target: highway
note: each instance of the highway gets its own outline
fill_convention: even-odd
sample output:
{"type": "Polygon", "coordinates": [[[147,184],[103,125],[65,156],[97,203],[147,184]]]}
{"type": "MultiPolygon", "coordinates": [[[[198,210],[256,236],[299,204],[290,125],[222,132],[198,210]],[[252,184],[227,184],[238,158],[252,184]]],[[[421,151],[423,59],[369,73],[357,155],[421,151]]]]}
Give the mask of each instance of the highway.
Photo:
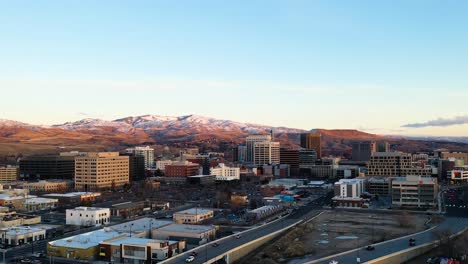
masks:
{"type": "MultiPolygon", "coordinates": [[[[320,207],[316,205],[310,204],[301,207],[289,215],[280,219],[263,225],[240,233],[241,237],[237,239],[234,235],[214,241],[188,252],[176,256],[163,262],[165,264],[169,264],[186,263],[185,260],[190,254],[193,251],[197,252],[197,255],[192,263],[197,264],[201,264],[213,258],[223,255],[227,252],[237,247],[259,238],[280,230],[286,227],[309,219],[319,214],[320,212],[320,207]],[[212,246],[215,242],[219,245],[216,247],[212,246]]],[[[317,200],[323,199],[322,197],[317,200]]]]}
{"type": "Polygon", "coordinates": [[[305,262],[307,264],[327,264],[334,260],[341,264],[364,263],[371,260],[397,252],[404,250],[409,248],[409,238],[416,238],[416,246],[435,241],[434,230],[445,230],[449,229],[452,233],[456,233],[468,227],[468,220],[464,218],[447,217],[444,221],[433,229],[429,229],[418,233],[414,235],[407,236],[384,242],[375,245],[375,249],[372,251],[367,251],[365,247],[349,251],[336,255],[316,260],[305,262]],[[359,256],[360,262],[356,261],[359,256]]]}

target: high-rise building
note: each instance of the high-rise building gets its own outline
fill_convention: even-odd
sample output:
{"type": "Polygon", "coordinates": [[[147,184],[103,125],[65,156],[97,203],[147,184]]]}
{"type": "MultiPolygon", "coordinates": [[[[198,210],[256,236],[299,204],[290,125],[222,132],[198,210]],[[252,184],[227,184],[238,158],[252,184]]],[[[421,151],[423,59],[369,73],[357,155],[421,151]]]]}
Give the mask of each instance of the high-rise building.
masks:
{"type": "Polygon", "coordinates": [[[406,175],[406,170],[412,168],[412,155],[407,153],[397,152],[376,152],[372,154],[368,167],[368,176],[380,176],[397,177],[406,175]]]}
{"type": "Polygon", "coordinates": [[[244,162],[246,162],[247,156],[247,147],[242,145],[239,145],[237,148],[237,161],[241,163],[244,162]]]}
{"type": "Polygon", "coordinates": [[[40,155],[36,156],[31,156],[21,159],[19,163],[20,169],[20,174],[26,179],[32,180],[43,179],[68,179],[73,180],[75,173],[75,157],[71,155],[67,156],[67,155],[40,155]]]}
{"type": "Polygon", "coordinates": [[[372,153],[376,152],[376,143],[372,141],[357,141],[352,143],[352,160],[355,161],[369,161],[371,157],[372,153]]]}
{"type": "Polygon", "coordinates": [[[155,167],[154,150],[154,149],[147,146],[145,147],[138,147],[130,148],[126,149],[126,152],[130,154],[132,154],[136,156],[140,156],[144,157],[145,167],[146,169],[155,167]]]}
{"type": "Polygon", "coordinates": [[[119,152],[99,152],[97,153],[88,153],[83,156],[79,156],[75,157],[75,188],[79,190],[95,190],[107,188],[121,187],[129,182],[129,156],[119,156],[119,152]]]}
{"type": "Polygon", "coordinates": [[[0,183],[2,184],[6,183],[10,183],[18,180],[19,172],[19,167],[9,165],[5,167],[0,167],[0,183]]]}
{"type": "Polygon", "coordinates": [[[301,147],[306,149],[309,150],[315,150],[317,154],[317,158],[319,159],[322,157],[321,140],[321,134],[317,132],[313,133],[304,133],[300,135],[300,143],[301,147]]]}
{"type": "Polygon", "coordinates": [[[129,157],[129,178],[131,182],[135,181],[142,180],[145,178],[145,157],[143,156],[138,156],[134,154],[125,154],[127,155],[124,155],[129,157]]]}
{"type": "Polygon", "coordinates": [[[253,153],[254,155],[254,159],[253,161],[255,165],[260,166],[258,165],[272,164],[272,165],[276,164],[280,164],[280,143],[278,142],[271,142],[266,141],[262,142],[255,142],[254,145],[254,149],[253,153]]]}
{"type": "Polygon", "coordinates": [[[299,155],[299,150],[293,150],[281,148],[280,151],[280,158],[281,164],[286,164],[290,166],[290,174],[295,176],[299,175],[299,166],[300,162],[299,155]]]}
{"type": "Polygon", "coordinates": [[[468,165],[468,153],[458,152],[442,152],[441,154],[441,158],[443,159],[447,159],[451,158],[459,160],[463,160],[464,164],[462,165],[468,165]]]}
{"type": "Polygon", "coordinates": [[[311,165],[316,164],[317,158],[317,152],[314,150],[301,149],[300,151],[299,149],[299,165],[311,165]]]}
{"type": "Polygon", "coordinates": [[[271,142],[272,138],[270,134],[266,134],[264,135],[251,135],[246,138],[246,162],[254,163],[254,147],[255,143],[260,142],[271,142]]]}
{"type": "Polygon", "coordinates": [[[377,143],[376,152],[390,152],[390,144],[388,142],[384,141],[380,141],[378,142],[377,143]]]}

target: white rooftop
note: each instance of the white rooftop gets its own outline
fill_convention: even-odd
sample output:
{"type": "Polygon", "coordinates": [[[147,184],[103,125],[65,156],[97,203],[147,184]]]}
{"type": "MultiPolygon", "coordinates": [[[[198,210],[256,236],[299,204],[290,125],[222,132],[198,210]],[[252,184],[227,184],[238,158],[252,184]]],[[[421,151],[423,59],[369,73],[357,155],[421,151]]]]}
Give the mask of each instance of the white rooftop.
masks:
{"type": "Polygon", "coordinates": [[[102,229],[66,238],[49,242],[49,245],[54,246],[61,247],[76,248],[85,249],[99,245],[99,243],[103,241],[111,238],[115,238],[121,236],[129,236],[129,234],[115,231],[106,228],[102,229]]]}
{"type": "Polygon", "coordinates": [[[73,209],[67,209],[68,212],[68,210],[83,211],[94,211],[107,210],[105,209],[110,210],[109,208],[105,208],[93,207],[87,207],[79,206],[81,207],[77,207],[73,209]]]}
{"type": "Polygon", "coordinates": [[[194,214],[192,215],[201,214],[205,214],[211,212],[213,212],[213,210],[204,208],[191,208],[189,209],[177,212],[175,213],[178,214],[194,214]]]}
{"type": "Polygon", "coordinates": [[[25,227],[19,226],[21,227],[16,227],[4,228],[0,229],[1,231],[2,229],[2,233],[4,232],[8,235],[21,235],[38,232],[43,231],[45,230],[43,228],[31,227],[25,227]]]}
{"type": "Polygon", "coordinates": [[[106,241],[101,243],[101,244],[112,245],[117,246],[122,244],[133,245],[146,245],[149,243],[159,243],[168,242],[171,244],[177,243],[177,241],[161,240],[132,237],[123,237],[123,238],[111,240],[112,241],[106,241]]]}
{"type": "Polygon", "coordinates": [[[28,199],[23,203],[26,204],[31,205],[38,204],[49,203],[58,202],[58,200],[57,199],[47,198],[30,198],[32,199],[28,199]]]}
{"type": "Polygon", "coordinates": [[[44,195],[44,196],[55,197],[73,197],[87,195],[93,194],[100,195],[100,193],[96,192],[72,192],[68,193],[62,193],[64,194],[57,193],[53,193],[44,195]]]}
{"type": "Polygon", "coordinates": [[[204,233],[213,229],[215,228],[213,226],[201,225],[197,225],[177,224],[170,224],[172,225],[165,226],[159,229],[159,230],[163,231],[174,232],[193,233],[199,234],[204,233]]]}
{"type": "Polygon", "coordinates": [[[129,232],[131,227],[132,234],[133,232],[146,231],[146,230],[158,228],[172,224],[172,221],[158,220],[151,218],[144,218],[136,220],[111,226],[109,228],[115,231],[124,232],[129,232]]]}

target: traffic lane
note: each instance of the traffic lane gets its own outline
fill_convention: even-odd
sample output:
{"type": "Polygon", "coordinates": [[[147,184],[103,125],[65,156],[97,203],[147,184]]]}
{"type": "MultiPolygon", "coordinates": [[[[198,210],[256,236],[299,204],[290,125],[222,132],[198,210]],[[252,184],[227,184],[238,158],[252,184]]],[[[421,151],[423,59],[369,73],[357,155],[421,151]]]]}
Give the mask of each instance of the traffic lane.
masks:
{"type": "MultiPolygon", "coordinates": [[[[384,256],[403,250],[410,248],[409,243],[409,237],[405,237],[394,241],[384,242],[384,244],[379,245],[375,246],[375,250],[371,251],[367,251],[364,247],[359,249],[359,256],[362,262],[368,261],[384,256]]],[[[454,218],[447,218],[446,220],[434,229],[427,230],[423,233],[418,234],[410,237],[416,238],[416,246],[434,241],[435,239],[434,230],[443,230],[449,228],[451,229],[452,233],[456,233],[462,230],[468,226],[468,223],[465,223],[466,219],[454,218]]],[[[356,251],[341,256],[335,257],[329,257],[320,263],[326,263],[328,264],[330,260],[335,260],[341,263],[357,263],[358,252],[356,251]]]]}

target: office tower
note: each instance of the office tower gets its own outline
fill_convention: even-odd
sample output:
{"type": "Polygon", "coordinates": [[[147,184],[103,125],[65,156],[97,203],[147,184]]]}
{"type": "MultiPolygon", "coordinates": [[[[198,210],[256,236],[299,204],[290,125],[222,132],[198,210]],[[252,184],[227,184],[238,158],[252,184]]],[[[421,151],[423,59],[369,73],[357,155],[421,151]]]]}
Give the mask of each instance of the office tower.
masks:
{"type": "Polygon", "coordinates": [[[304,133],[300,135],[300,143],[301,147],[310,150],[315,150],[317,153],[317,157],[319,160],[322,156],[321,141],[321,134],[317,132],[313,133],[304,133]]]}
{"type": "Polygon", "coordinates": [[[145,167],[146,169],[155,167],[154,150],[154,149],[148,146],[144,147],[138,147],[130,148],[126,149],[126,152],[130,154],[134,154],[136,156],[140,156],[144,157],[145,163],[145,167]]]}
{"type": "Polygon", "coordinates": [[[5,167],[0,167],[0,183],[2,184],[6,183],[10,183],[18,180],[19,172],[19,167],[9,165],[5,167]]]}
{"type": "Polygon", "coordinates": [[[300,162],[299,157],[299,150],[295,150],[283,149],[284,148],[280,149],[280,158],[281,164],[286,164],[290,166],[290,174],[295,176],[299,174],[299,166],[300,162]]]}
{"type": "Polygon", "coordinates": [[[122,186],[129,183],[129,156],[119,156],[118,152],[96,152],[94,153],[88,153],[83,156],[79,156],[75,157],[75,188],[79,190],[84,190],[84,191],[118,187],[122,186]]]}
{"type": "Polygon", "coordinates": [[[251,135],[246,138],[246,162],[254,163],[254,144],[257,142],[271,142],[272,138],[270,134],[266,134],[268,135],[251,135]]]}
{"type": "Polygon", "coordinates": [[[241,163],[244,162],[246,162],[247,151],[247,147],[242,145],[239,145],[237,148],[237,161],[241,163]]]}
{"type": "Polygon", "coordinates": [[[280,143],[278,142],[272,142],[265,141],[261,142],[255,142],[254,145],[254,149],[253,153],[254,155],[254,159],[253,161],[255,165],[260,166],[258,165],[273,164],[280,164],[280,143]]]}
{"type": "Polygon", "coordinates": [[[405,175],[406,171],[411,168],[412,160],[412,155],[407,153],[397,152],[376,152],[372,154],[368,168],[368,176],[381,176],[396,177],[405,175]]]}
{"type": "Polygon", "coordinates": [[[123,156],[128,156],[129,158],[129,178],[130,182],[141,180],[145,179],[145,157],[143,156],[138,156],[134,154],[127,154],[123,156]]]}
{"type": "Polygon", "coordinates": [[[315,165],[317,160],[317,152],[314,150],[301,149],[300,151],[299,149],[299,165],[315,165]]]}
{"type": "Polygon", "coordinates": [[[372,153],[376,152],[376,143],[372,141],[356,141],[352,143],[352,160],[355,161],[369,161],[371,157],[372,153]]]}
{"type": "Polygon", "coordinates": [[[75,175],[75,157],[71,155],[70,156],[62,155],[39,155],[37,156],[31,156],[21,159],[19,163],[20,169],[20,173],[26,180],[47,179],[68,179],[73,180],[75,175]]]}
{"type": "Polygon", "coordinates": [[[376,152],[390,152],[390,144],[388,142],[384,141],[381,141],[377,142],[377,147],[376,152]]]}

